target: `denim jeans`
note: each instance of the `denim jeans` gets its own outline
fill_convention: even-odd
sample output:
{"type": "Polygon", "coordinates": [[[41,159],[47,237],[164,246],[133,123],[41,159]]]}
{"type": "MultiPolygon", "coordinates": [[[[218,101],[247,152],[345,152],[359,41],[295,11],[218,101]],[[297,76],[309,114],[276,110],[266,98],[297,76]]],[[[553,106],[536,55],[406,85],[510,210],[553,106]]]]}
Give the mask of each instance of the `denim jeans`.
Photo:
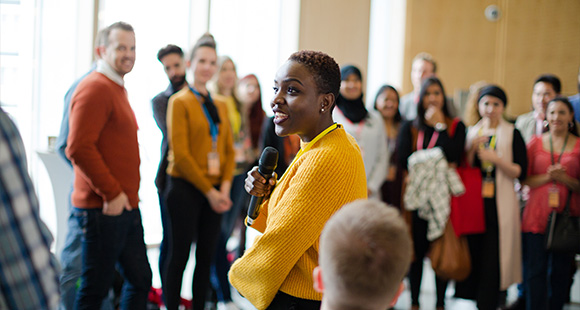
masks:
{"type": "MultiPolygon", "coordinates": [[[[82,249],[81,244],[82,234],[82,230],[77,219],[74,215],[73,209],[69,198],[69,208],[71,211],[67,223],[68,229],[66,237],[65,244],[60,257],[60,261],[62,269],[60,276],[60,284],[61,298],[59,306],[59,310],[73,310],[77,289],[77,283],[81,275],[82,267],[82,262],[81,255],[82,249]]],[[[111,298],[107,297],[102,303],[101,310],[113,310],[113,304],[111,298]]]]}
{"type": "Polygon", "coordinates": [[[526,309],[531,310],[561,310],[563,307],[568,295],[569,278],[572,260],[574,259],[574,253],[564,253],[548,251],[545,249],[544,234],[523,233],[524,251],[525,249],[524,258],[526,262],[524,270],[524,280],[526,304],[526,309]]]}
{"type": "Polygon", "coordinates": [[[131,211],[124,210],[120,216],[108,216],[103,214],[101,209],[74,209],[74,215],[83,231],[82,246],[82,268],[81,283],[75,303],[75,309],[98,309],[112,284],[114,279],[116,266],[125,280],[123,285],[120,309],[146,309],[147,296],[151,286],[152,274],[147,258],[140,212],[137,208],[131,211]]]}

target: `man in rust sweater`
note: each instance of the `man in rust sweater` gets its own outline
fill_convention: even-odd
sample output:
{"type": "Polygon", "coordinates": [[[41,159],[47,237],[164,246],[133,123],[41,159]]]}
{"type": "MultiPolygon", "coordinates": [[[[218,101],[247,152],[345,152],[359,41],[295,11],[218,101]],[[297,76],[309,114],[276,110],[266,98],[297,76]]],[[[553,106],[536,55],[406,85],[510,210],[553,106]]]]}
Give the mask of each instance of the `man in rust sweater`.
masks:
{"type": "Polygon", "coordinates": [[[73,165],[75,175],[72,196],[73,211],[83,230],[81,285],[75,303],[75,309],[98,309],[113,282],[116,263],[125,280],[121,302],[121,309],[145,309],[147,296],[151,283],[152,274],[147,258],[140,212],[138,208],[139,172],[140,161],[137,137],[137,122],[127,98],[123,77],[132,70],[135,60],[135,35],[133,29],[128,23],[116,22],[104,30],[104,43],[101,49],[101,58],[97,64],[97,69],[86,77],[79,85],[73,96],[70,113],[70,130],[66,152],[73,165]]]}

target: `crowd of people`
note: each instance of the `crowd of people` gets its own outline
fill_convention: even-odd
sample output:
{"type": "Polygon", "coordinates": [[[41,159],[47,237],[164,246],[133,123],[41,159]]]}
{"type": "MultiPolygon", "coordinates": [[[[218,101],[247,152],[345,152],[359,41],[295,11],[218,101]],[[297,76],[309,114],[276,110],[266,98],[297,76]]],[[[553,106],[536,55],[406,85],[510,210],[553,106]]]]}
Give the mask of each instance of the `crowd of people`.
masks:
{"type": "MultiPolygon", "coordinates": [[[[419,309],[424,260],[434,241],[441,237],[450,218],[452,197],[465,190],[455,168],[472,167],[480,173],[484,231],[465,235],[471,260],[469,277],[458,280],[436,274],[436,309],[444,309],[448,281],[457,280],[455,297],[475,300],[478,309],[562,309],[569,298],[575,268],[574,253],[547,250],[544,242],[549,214],[569,208],[572,216],[580,216],[580,94],[568,98],[561,96],[561,81],[553,74],[540,75],[533,83],[532,110],[514,120],[504,117],[509,95],[501,86],[480,81],[471,87],[465,115],[457,115],[458,107],[447,95],[434,58],[425,52],[413,58],[411,76],[414,91],[401,97],[392,85],[383,85],[376,93],[372,108],[364,105],[362,88],[363,74],[355,65],[339,66],[332,57],[322,52],[300,51],[292,54],[274,76],[274,93],[269,105],[275,115],[268,119],[263,108],[260,83],[253,73],[238,79],[235,62],[227,56],[219,56],[213,35],[204,34],[187,54],[179,47],[171,44],[160,49],[157,56],[169,80],[169,87],[152,99],[153,116],[162,134],[160,162],[156,178],[163,234],[159,257],[162,299],[167,309],[176,310],[183,306],[204,310],[208,301],[217,303],[218,309],[238,309],[232,300],[233,288],[258,309],[390,309],[404,287],[400,282],[407,276],[412,300],[409,309],[419,309]],[[257,166],[262,148],[273,146],[280,152],[274,175],[262,175],[257,166]],[[180,296],[191,245],[196,244],[191,305],[180,296]],[[251,195],[264,198],[255,221],[245,222],[251,195]],[[518,283],[519,297],[515,305],[506,306],[506,289],[518,283]],[[262,233],[249,248],[245,247],[246,224],[262,233]],[[228,244],[232,236],[238,239],[234,250],[228,244]]],[[[0,308],[7,304],[20,309],[55,309],[60,294],[59,309],[145,309],[152,282],[139,207],[140,158],[137,137],[138,126],[124,87],[124,76],[132,71],[135,59],[135,32],[130,25],[119,21],[100,31],[95,42],[95,65],[68,90],[57,150],[74,169],[66,243],[60,258],[59,291],[49,284],[56,279],[57,269],[48,252],[29,264],[37,293],[12,297],[4,289],[25,280],[0,277],[0,308]]],[[[47,249],[50,240],[37,214],[37,203],[32,190],[26,204],[37,228],[34,237],[47,249]]],[[[0,151],[0,162],[15,160],[23,187],[30,189],[17,140],[10,158],[0,151]]],[[[11,143],[13,126],[0,118],[3,128],[2,143],[11,143]]]]}

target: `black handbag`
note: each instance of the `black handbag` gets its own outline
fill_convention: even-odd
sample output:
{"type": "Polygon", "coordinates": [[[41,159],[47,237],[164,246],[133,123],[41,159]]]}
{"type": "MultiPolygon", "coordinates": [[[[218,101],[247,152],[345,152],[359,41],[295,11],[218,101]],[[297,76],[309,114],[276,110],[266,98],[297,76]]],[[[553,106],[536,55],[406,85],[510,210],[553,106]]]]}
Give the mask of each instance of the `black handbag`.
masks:
{"type": "Polygon", "coordinates": [[[557,213],[556,210],[551,212],[548,218],[546,234],[546,249],[551,251],[560,252],[565,252],[580,253],[580,217],[570,215],[571,191],[569,191],[565,207],[562,213],[557,213]]]}

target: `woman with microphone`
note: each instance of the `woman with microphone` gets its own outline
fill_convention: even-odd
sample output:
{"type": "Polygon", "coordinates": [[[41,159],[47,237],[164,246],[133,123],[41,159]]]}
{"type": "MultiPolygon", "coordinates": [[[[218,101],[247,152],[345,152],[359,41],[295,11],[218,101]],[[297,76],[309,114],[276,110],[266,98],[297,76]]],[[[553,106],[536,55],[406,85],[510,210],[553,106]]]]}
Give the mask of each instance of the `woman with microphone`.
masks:
{"type": "Polygon", "coordinates": [[[320,309],[321,294],[316,292],[313,287],[312,273],[318,262],[319,237],[324,225],[333,213],[347,203],[367,196],[366,179],[360,150],[353,138],[345,132],[341,125],[333,122],[332,113],[341,82],[340,70],[334,59],[324,53],[311,51],[301,51],[291,55],[286,63],[278,70],[274,82],[274,97],[270,104],[274,113],[275,132],[279,136],[297,134],[301,140],[301,149],[283,176],[278,180],[272,178],[268,181],[261,175],[256,167],[249,172],[246,181],[246,190],[252,195],[265,198],[258,216],[251,226],[263,233],[246,252],[231,268],[229,275],[232,285],[258,309],[287,309],[291,304],[300,309],[320,309]]]}

